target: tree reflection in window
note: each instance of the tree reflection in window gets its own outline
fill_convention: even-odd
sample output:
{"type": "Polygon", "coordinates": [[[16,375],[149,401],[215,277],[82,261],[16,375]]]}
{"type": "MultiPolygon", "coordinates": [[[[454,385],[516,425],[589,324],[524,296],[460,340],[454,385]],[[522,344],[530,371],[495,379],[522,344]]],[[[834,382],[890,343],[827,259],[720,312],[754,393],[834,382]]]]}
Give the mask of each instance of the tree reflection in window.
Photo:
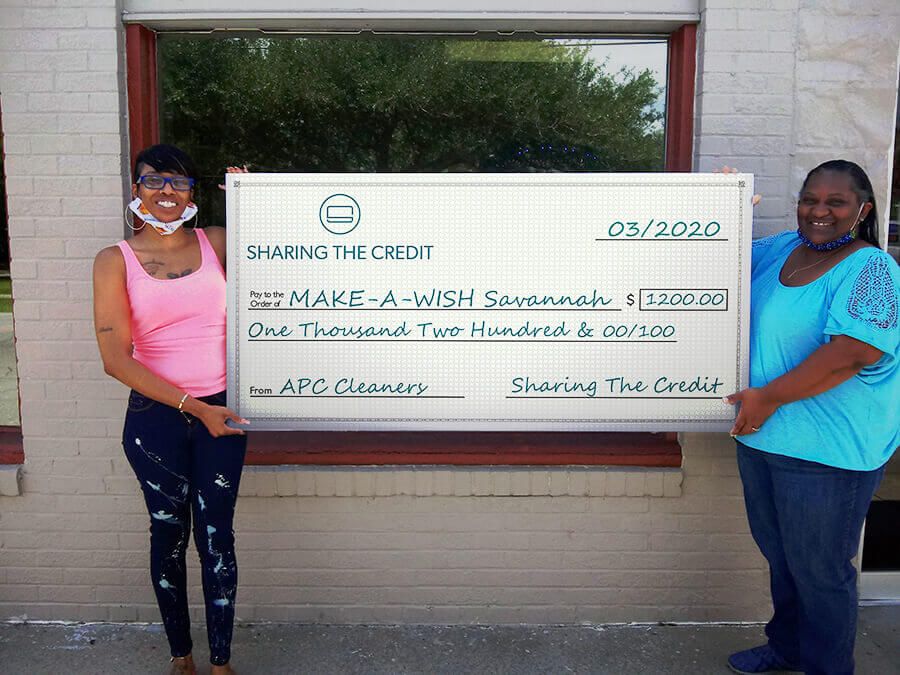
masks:
{"type": "MultiPolygon", "coordinates": [[[[484,40],[413,37],[228,37],[164,34],[159,38],[161,139],[182,146],[191,153],[206,173],[197,196],[206,223],[224,223],[222,199],[215,188],[226,165],[246,162],[253,171],[304,172],[660,171],[664,162],[663,87],[649,70],[623,69],[614,71],[598,57],[591,40],[484,40]]],[[[665,42],[661,39],[653,46],[665,53],[665,42]]]]}

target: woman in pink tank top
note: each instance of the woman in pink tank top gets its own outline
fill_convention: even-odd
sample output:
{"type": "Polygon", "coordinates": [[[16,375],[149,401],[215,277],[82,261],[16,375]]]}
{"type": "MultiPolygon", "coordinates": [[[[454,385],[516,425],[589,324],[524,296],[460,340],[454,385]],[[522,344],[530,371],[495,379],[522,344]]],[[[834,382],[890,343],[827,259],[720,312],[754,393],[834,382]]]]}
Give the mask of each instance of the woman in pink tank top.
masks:
{"type": "Polygon", "coordinates": [[[192,200],[197,173],[191,158],[174,146],[157,145],[140,152],[135,162],[131,198],[125,216],[135,236],[99,252],[94,264],[94,316],[97,339],[106,372],[131,388],[123,433],[123,448],[140,484],[150,516],[150,574],[172,655],[171,673],[195,673],[186,590],[185,553],[192,522],[201,565],[212,673],[234,673],[229,664],[237,578],[232,521],[246,445],[244,430],[225,423],[247,423],[225,406],[226,360],[225,287],[225,233],[222,227],[186,228],[182,226],[197,213],[192,200]]]}

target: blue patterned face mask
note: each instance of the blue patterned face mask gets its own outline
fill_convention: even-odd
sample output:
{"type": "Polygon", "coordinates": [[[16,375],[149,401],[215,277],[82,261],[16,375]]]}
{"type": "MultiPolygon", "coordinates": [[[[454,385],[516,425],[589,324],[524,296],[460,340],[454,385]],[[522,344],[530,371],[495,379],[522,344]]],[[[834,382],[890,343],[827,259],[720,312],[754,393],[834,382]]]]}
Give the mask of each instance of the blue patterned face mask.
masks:
{"type": "Polygon", "coordinates": [[[841,247],[857,238],[856,229],[860,223],[859,219],[865,204],[862,204],[855,219],[856,221],[848,233],[839,238],[832,241],[821,244],[817,244],[808,239],[801,231],[798,226],[797,232],[798,236],[804,245],[811,249],[818,251],[830,251],[841,247]]]}
{"type": "Polygon", "coordinates": [[[149,223],[159,234],[165,236],[170,235],[177,231],[184,223],[194,217],[198,213],[198,208],[193,202],[189,202],[186,207],[180,218],[170,222],[163,222],[158,220],[148,211],[139,197],[136,197],[129,205],[129,209],[139,218],[145,223],[149,223]]]}

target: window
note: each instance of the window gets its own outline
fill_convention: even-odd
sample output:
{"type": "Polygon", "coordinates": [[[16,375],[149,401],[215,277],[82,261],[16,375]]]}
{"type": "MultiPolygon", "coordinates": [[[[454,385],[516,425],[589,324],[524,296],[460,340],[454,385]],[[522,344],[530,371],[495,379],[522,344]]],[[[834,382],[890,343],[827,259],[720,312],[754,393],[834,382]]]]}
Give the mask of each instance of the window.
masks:
{"type": "MultiPolygon", "coordinates": [[[[684,26],[673,35],[618,39],[600,36],[554,37],[480,35],[476,38],[440,36],[326,36],[153,33],[139,26],[129,26],[128,39],[132,154],[152,142],[170,142],[186,149],[205,173],[196,196],[203,214],[199,224],[224,223],[224,200],[216,187],[227,164],[247,163],[253,171],[339,172],[654,171],[690,169],[694,60],[694,26],[684,26]]],[[[252,436],[249,461],[259,463],[629,464],[664,466],[680,465],[680,452],[673,434],[278,433],[269,432],[252,436]]]]}
{"type": "Polygon", "coordinates": [[[207,174],[197,197],[208,222],[223,223],[223,201],[216,187],[225,166],[241,162],[260,172],[347,172],[656,171],[663,170],[666,40],[547,39],[523,41],[409,37],[228,37],[163,34],[157,39],[160,139],[187,149],[207,174]],[[642,69],[631,65],[639,53],[642,69]]]}
{"type": "Polygon", "coordinates": [[[12,300],[7,209],[5,186],[6,181],[3,166],[3,135],[0,131],[0,464],[17,464],[23,462],[22,442],[20,424],[17,367],[13,329],[12,300]]]}

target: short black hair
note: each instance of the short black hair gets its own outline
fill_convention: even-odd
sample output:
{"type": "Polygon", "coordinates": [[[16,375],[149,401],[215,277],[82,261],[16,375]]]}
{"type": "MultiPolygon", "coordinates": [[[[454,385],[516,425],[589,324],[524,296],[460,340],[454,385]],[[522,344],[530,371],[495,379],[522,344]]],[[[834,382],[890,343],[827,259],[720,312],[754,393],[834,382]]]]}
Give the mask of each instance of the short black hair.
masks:
{"type": "Polygon", "coordinates": [[[857,164],[852,161],[841,159],[827,161],[812,169],[806,177],[801,188],[801,193],[805,190],[808,183],[815,175],[825,172],[832,172],[846,175],[851,178],[852,189],[861,203],[870,202],[873,206],[859,226],[859,238],[879,248],[877,208],[874,192],[871,182],[865,171],[857,164]]]}
{"type": "Polygon", "coordinates": [[[199,176],[195,164],[189,155],[176,146],[165,144],[156,144],[141,151],[136,158],[133,170],[133,182],[137,182],[142,166],[146,165],[159,172],[165,172],[176,173],[199,181],[199,176]]]}

